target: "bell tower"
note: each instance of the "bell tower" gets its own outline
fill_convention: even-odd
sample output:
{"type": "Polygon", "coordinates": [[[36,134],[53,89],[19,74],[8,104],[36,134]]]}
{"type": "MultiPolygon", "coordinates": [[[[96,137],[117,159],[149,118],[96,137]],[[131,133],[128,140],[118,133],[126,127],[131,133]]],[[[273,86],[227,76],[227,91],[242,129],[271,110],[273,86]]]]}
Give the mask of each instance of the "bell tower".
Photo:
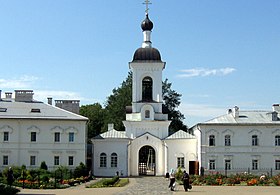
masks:
{"type": "Polygon", "coordinates": [[[140,134],[148,131],[150,133],[161,138],[168,136],[168,127],[170,123],[168,120],[168,115],[163,113],[162,112],[163,99],[162,98],[162,72],[164,69],[166,63],[162,61],[160,53],[157,49],[152,47],[151,36],[152,31],[153,27],[153,22],[149,18],[148,10],[147,6],[149,1],[146,1],[146,10],[145,19],[141,22],[141,27],[143,34],[143,41],[141,47],[136,50],[133,56],[133,60],[129,63],[129,67],[132,72],[132,106],[131,113],[126,113],[126,120],[124,123],[126,130],[130,135],[127,136],[132,137],[139,136],[140,134]],[[142,124],[136,127],[139,122],[142,124]],[[158,122],[156,127],[155,125],[157,121],[158,122]]]}

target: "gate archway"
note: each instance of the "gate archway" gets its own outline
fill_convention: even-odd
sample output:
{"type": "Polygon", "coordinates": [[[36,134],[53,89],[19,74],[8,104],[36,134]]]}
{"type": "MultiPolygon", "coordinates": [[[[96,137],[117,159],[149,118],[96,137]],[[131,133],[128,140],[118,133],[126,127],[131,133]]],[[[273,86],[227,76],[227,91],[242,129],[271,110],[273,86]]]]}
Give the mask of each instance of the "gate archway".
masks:
{"type": "Polygon", "coordinates": [[[147,146],[143,146],[139,151],[139,158],[138,167],[139,175],[150,175],[155,176],[156,174],[156,164],[155,162],[156,156],[154,148],[150,147],[152,146],[145,145],[147,146]]]}

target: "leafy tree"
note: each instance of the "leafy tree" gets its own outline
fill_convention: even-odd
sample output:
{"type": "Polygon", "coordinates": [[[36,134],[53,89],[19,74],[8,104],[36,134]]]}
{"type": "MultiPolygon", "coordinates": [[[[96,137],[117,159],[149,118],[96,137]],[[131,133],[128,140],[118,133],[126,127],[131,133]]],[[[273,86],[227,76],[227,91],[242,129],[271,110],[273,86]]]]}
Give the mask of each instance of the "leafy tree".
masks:
{"type": "Polygon", "coordinates": [[[42,161],[40,167],[40,169],[47,170],[48,170],[48,167],[45,161],[42,161]]]}
{"type": "Polygon", "coordinates": [[[89,118],[88,127],[88,140],[89,142],[91,138],[101,133],[102,133],[101,129],[104,124],[104,110],[100,104],[98,103],[93,103],[95,104],[81,106],[80,110],[80,114],[84,116],[89,118]]]}
{"type": "Polygon", "coordinates": [[[107,125],[108,123],[112,123],[114,124],[114,128],[118,130],[122,131],[126,130],[122,122],[126,117],[126,106],[127,106],[131,105],[132,99],[132,72],[129,72],[127,77],[125,81],[123,81],[120,87],[116,88],[113,89],[113,94],[108,97],[106,102],[105,105],[105,119],[103,129],[105,132],[107,129],[107,125]]]}

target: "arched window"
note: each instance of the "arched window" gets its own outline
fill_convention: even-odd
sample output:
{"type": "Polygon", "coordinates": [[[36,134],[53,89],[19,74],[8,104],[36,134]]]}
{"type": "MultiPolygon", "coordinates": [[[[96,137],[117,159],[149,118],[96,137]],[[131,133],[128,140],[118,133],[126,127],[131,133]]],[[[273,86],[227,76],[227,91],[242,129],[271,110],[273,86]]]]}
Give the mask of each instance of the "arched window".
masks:
{"type": "Polygon", "coordinates": [[[117,167],[118,161],[118,159],[116,158],[118,158],[116,153],[112,153],[111,156],[111,167],[117,167]]]}
{"type": "Polygon", "coordinates": [[[231,146],[231,136],[229,135],[225,135],[225,146],[231,146]]]}
{"type": "Polygon", "coordinates": [[[258,140],[258,136],[256,135],[252,135],[252,146],[258,146],[259,145],[258,140]]]}
{"type": "Polygon", "coordinates": [[[275,146],[280,146],[280,135],[276,135],[275,138],[275,146]]]}
{"type": "Polygon", "coordinates": [[[100,156],[100,167],[106,167],[107,163],[107,155],[105,153],[101,153],[100,156]]]}
{"type": "Polygon", "coordinates": [[[142,81],[142,100],[145,101],[152,101],[153,97],[152,98],[153,86],[153,82],[151,77],[145,77],[142,81]]]}
{"type": "Polygon", "coordinates": [[[215,146],[215,135],[210,135],[209,138],[209,146],[215,146]]]}

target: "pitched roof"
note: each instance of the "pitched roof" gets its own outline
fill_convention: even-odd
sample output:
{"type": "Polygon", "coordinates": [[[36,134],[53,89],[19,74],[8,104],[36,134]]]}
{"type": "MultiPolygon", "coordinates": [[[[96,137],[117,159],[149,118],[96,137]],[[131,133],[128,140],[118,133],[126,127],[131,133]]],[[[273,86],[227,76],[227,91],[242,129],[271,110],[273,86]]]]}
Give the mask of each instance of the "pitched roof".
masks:
{"type": "Polygon", "coordinates": [[[5,101],[0,101],[0,118],[3,119],[40,119],[61,120],[84,120],[82,121],[88,120],[88,118],[65,110],[42,102],[37,102],[35,101],[31,102],[27,102],[5,101]]]}
{"type": "Polygon", "coordinates": [[[273,121],[272,118],[272,116],[273,112],[269,111],[239,111],[239,116],[235,118],[233,113],[229,113],[215,118],[199,124],[232,124],[230,125],[242,124],[246,125],[247,124],[280,124],[280,120],[273,121]]]}
{"type": "Polygon", "coordinates": [[[113,129],[111,130],[110,130],[101,134],[100,134],[93,138],[94,139],[109,139],[107,138],[111,139],[109,138],[113,139],[111,138],[116,139],[126,139],[128,138],[125,133],[125,131],[118,131],[114,129],[113,129]]]}
{"type": "Polygon", "coordinates": [[[174,139],[193,139],[197,138],[195,136],[188,133],[182,130],[180,130],[171,135],[164,139],[167,139],[165,140],[174,139]]]}

